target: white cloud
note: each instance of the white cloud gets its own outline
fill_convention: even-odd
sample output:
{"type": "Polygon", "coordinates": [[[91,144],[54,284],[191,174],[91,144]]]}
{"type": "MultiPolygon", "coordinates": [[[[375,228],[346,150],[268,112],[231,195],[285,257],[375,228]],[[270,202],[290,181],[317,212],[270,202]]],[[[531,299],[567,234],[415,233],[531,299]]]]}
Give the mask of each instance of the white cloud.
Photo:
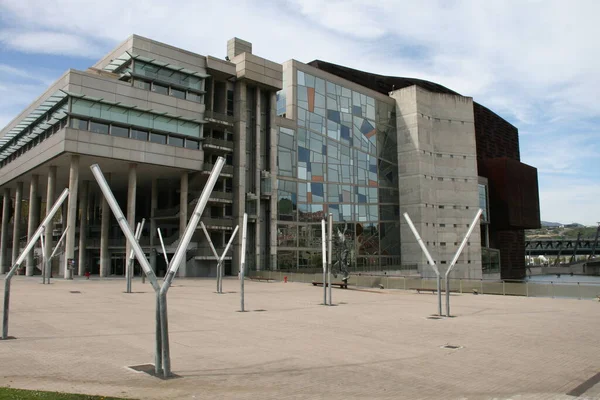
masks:
{"type": "Polygon", "coordinates": [[[35,53],[67,55],[82,57],[97,57],[102,53],[97,45],[86,39],[72,34],[47,31],[32,31],[4,30],[0,32],[0,41],[9,48],[27,53],[35,53]]]}

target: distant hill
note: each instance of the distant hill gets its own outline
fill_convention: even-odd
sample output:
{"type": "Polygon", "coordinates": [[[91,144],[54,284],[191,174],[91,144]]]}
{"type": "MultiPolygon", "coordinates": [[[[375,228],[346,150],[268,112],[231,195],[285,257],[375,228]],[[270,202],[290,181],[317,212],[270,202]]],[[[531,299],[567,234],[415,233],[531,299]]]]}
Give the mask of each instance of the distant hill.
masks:
{"type": "Polygon", "coordinates": [[[553,222],[541,221],[541,226],[544,227],[548,227],[552,228],[555,227],[559,227],[563,225],[563,224],[555,222],[553,222]]]}

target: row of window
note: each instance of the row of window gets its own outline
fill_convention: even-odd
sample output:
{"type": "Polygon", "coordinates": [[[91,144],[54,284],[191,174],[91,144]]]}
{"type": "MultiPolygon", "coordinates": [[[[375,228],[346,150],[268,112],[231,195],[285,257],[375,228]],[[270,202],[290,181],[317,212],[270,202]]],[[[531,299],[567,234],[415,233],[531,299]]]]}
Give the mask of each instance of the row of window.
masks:
{"type": "Polygon", "coordinates": [[[135,78],[133,82],[133,86],[137,88],[154,92],[165,95],[169,95],[177,98],[196,102],[201,103],[203,102],[203,95],[199,93],[192,91],[188,91],[177,88],[167,85],[154,82],[151,82],[135,78]]]}
{"type": "Polygon", "coordinates": [[[41,133],[36,137],[20,148],[5,159],[0,162],[0,169],[6,165],[11,162],[49,137],[63,128],[67,125],[67,117],[61,120],[41,133]]]}
{"type": "Polygon", "coordinates": [[[185,137],[174,136],[169,134],[161,133],[133,128],[128,127],[116,124],[111,124],[92,120],[88,120],[77,118],[71,118],[70,128],[85,130],[96,133],[151,142],[161,144],[176,146],[196,150],[200,149],[200,141],[185,137]]]}

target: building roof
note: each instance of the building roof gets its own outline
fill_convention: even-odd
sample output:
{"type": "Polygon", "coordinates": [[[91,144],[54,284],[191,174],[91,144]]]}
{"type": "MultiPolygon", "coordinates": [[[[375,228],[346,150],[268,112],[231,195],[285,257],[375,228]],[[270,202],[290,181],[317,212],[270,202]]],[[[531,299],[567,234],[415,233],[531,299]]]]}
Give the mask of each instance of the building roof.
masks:
{"type": "Polygon", "coordinates": [[[386,76],[362,71],[331,63],[320,60],[315,60],[307,64],[319,69],[330,73],[381,93],[387,95],[392,91],[395,90],[416,85],[431,92],[456,95],[460,94],[437,83],[415,78],[386,76]]]}

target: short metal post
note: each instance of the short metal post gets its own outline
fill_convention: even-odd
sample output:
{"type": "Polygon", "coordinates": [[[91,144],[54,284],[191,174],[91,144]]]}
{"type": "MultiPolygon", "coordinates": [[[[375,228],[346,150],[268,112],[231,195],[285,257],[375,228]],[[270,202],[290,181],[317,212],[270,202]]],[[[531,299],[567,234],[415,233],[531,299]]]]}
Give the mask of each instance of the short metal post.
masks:
{"type": "Polygon", "coordinates": [[[581,300],[582,298],[581,289],[580,282],[577,282],[578,290],[578,299],[581,300]]]}
{"type": "Polygon", "coordinates": [[[156,307],[155,316],[156,320],[155,325],[155,374],[158,376],[163,374],[162,359],[162,339],[161,330],[162,328],[160,322],[161,317],[160,306],[160,294],[158,291],[156,294],[156,307]]]}
{"type": "Polygon", "coordinates": [[[326,229],[325,225],[326,225],[325,219],[322,219],[321,223],[322,233],[322,266],[323,272],[322,270],[323,278],[322,276],[323,292],[323,305],[327,305],[327,292],[326,277],[327,265],[326,236],[326,229]]]}
{"type": "Polygon", "coordinates": [[[244,277],[245,263],[246,242],[247,236],[247,213],[244,213],[243,219],[242,234],[241,258],[239,275],[240,273],[240,311],[244,312],[245,310],[244,277]]]}
{"type": "Polygon", "coordinates": [[[441,287],[441,276],[442,275],[438,274],[437,279],[437,287],[438,307],[438,315],[440,316],[444,315],[442,313],[442,306],[441,287]]]}
{"type": "Polygon", "coordinates": [[[46,283],[45,266],[47,258],[47,255],[45,249],[45,243],[44,239],[45,231],[45,227],[43,227],[42,233],[40,237],[41,248],[42,254],[41,270],[42,276],[42,283],[44,284],[46,283]]]}
{"type": "MultiPolygon", "coordinates": [[[[329,301],[329,305],[332,306],[332,284],[331,280],[332,258],[332,245],[333,223],[333,217],[332,213],[329,213],[328,218],[328,225],[329,237],[328,250],[329,248],[328,257],[328,281],[329,301]]],[[[341,260],[338,261],[341,262],[341,260]]]]}

